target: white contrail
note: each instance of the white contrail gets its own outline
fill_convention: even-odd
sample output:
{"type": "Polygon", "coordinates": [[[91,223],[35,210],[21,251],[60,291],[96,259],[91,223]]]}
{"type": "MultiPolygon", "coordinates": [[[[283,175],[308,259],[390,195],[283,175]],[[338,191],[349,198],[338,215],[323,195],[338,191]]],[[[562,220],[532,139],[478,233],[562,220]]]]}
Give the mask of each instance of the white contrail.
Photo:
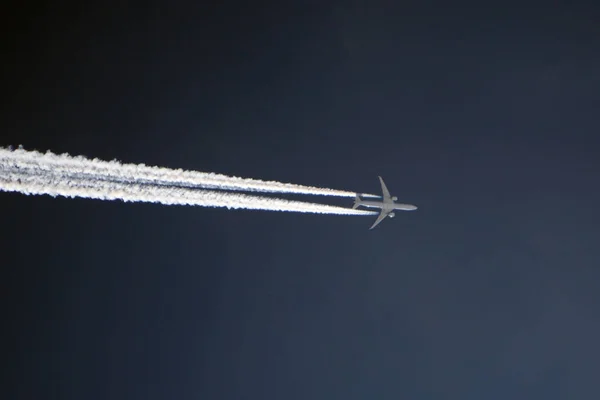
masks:
{"type": "Polygon", "coordinates": [[[251,196],[239,193],[223,192],[148,184],[119,181],[102,180],[103,176],[79,178],[62,173],[48,173],[46,169],[26,168],[21,168],[18,162],[8,162],[6,158],[0,157],[0,191],[17,192],[28,195],[43,195],[87,198],[105,200],[120,200],[128,202],[146,202],[159,203],[167,205],[187,205],[211,207],[224,207],[232,209],[248,209],[343,215],[372,215],[376,213],[333,206],[266,197],[251,196]]]}
{"type": "MultiPolygon", "coordinates": [[[[21,168],[33,168],[44,169],[53,173],[75,175],[82,178],[88,176],[102,176],[116,180],[131,182],[158,183],[165,185],[175,185],[184,187],[263,192],[303,194],[348,197],[355,197],[355,192],[344,191],[285,183],[226,176],[218,174],[157,167],[140,164],[122,164],[116,160],[110,161],[105,161],[97,159],[89,159],[82,156],[73,157],[67,154],[58,155],[50,152],[42,153],[35,151],[26,151],[21,148],[13,150],[0,148],[0,157],[8,162],[18,163],[21,168]]],[[[374,195],[362,194],[363,197],[380,197],[374,195]]]]}

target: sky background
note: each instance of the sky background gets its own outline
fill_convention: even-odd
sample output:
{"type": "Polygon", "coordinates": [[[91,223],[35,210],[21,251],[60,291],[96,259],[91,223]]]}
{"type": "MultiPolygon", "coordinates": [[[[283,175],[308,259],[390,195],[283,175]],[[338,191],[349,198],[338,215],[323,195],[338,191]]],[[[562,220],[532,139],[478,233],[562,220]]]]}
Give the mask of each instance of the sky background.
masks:
{"type": "MultiPolygon", "coordinates": [[[[4,398],[115,399],[586,399],[599,397],[600,345],[600,157],[600,7],[585,5],[486,4],[479,9],[440,1],[414,6],[388,1],[262,3],[146,2],[146,7],[104,2],[53,3],[11,2],[3,13],[0,145],[94,157],[379,194],[379,174],[399,201],[419,205],[417,212],[401,213],[368,232],[374,218],[182,207],[0,193],[2,270],[3,359],[9,380],[4,398]]],[[[331,204],[350,206],[352,199],[315,198],[331,204]]]]}

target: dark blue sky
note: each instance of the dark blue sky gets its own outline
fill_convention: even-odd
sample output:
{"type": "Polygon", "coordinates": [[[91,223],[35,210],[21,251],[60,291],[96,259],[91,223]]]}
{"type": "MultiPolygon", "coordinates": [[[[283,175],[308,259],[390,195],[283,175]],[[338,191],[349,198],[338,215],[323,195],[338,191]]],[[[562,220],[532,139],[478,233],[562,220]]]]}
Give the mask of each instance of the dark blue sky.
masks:
{"type": "MultiPolygon", "coordinates": [[[[598,398],[597,373],[600,369],[600,210],[599,170],[600,30],[598,6],[486,5],[480,9],[442,2],[412,7],[387,1],[321,2],[252,6],[225,1],[218,6],[176,1],[137,7],[97,2],[55,5],[17,3],[7,8],[4,38],[0,146],[24,144],[25,148],[326,187],[377,193],[380,174],[399,200],[419,205],[418,212],[400,214],[370,232],[371,218],[257,212],[36,197],[0,193],[4,217],[1,225],[4,361],[13,376],[8,398],[127,399],[551,399],[598,398]]],[[[317,199],[350,207],[350,199],[317,199]]]]}

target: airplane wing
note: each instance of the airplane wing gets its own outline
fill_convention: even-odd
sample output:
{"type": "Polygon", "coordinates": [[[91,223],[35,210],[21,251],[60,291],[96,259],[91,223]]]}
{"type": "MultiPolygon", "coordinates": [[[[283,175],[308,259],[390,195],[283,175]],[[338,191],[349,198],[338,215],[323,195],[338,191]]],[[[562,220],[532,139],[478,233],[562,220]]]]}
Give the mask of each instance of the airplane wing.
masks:
{"type": "Polygon", "coordinates": [[[376,226],[384,219],[387,217],[390,211],[386,211],[382,210],[380,214],[374,223],[369,229],[371,230],[372,229],[376,226]]]}
{"type": "Polygon", "coordinates": [[[380,175],[379,178],[381,185],[384,201],[388,200],[388,202],[391,198],[391,197],[390,193],[380,175]]]}

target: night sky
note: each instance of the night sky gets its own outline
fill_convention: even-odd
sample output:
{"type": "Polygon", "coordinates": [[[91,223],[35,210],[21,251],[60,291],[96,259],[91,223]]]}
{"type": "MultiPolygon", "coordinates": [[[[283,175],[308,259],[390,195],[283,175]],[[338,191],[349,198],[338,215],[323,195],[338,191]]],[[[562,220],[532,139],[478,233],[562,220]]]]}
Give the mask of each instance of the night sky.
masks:
{"type": "MultiPolygon", "coordinates": [[[[379,174],[399,201],[419,205],[416,212],[400,212],[369,232],[374,217],[336,216],[202,208],[31,196],[1,192],[2,356],[9,383],[0,394],[5,399],[504,399],[599,399],[600,347],[600,6],[482,4],[480,9],[443,1],[411,6],[404,2],[375,1],[265,3],[178,1],[141,5],[101,2],[14,3],[3,6],[0,145],[140,163],[379,194],[379,174]]],[[[350,207],[353,199],[287,196],[350,207]]]]}

